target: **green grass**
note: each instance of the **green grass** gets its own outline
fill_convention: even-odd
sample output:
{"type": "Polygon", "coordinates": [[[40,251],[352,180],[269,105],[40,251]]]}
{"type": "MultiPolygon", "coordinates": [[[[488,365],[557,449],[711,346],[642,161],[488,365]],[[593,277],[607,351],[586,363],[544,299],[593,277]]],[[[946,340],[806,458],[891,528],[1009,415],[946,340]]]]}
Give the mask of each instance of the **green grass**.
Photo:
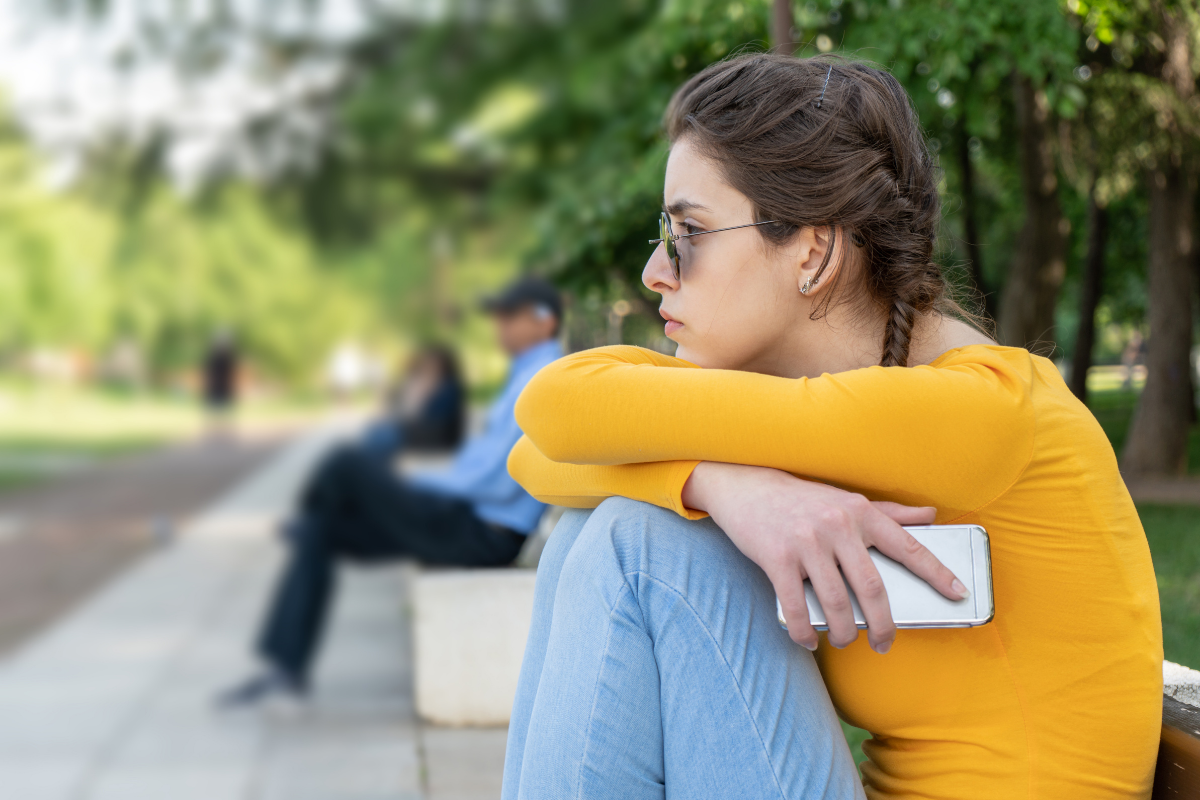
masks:
{"type": "Polygon", "coordinates": [[[852,726],[842,721],[841,725],[848,744],[856,764],[860,764],[866,760],[866,756],[863,754],[861,746],[864,741],[870,738],[871,734],[864,730],[852,726]]]}
{"type": "Polygon", "coordinates": [[[1164,654],[1167,660],[1194,667],[1200,667],[1200,508],[1185,506],[1165,506],[1144,504],[1139,506],[1139,512],[1150,545],[1158,585],[1163,622],[1164,654]]]}
{"type": "MultiPolygon", "coordinates": [[[[205,413],[194,398],[180,394],[107,390],[102,388],[41,384],[4,379],[0,383],[0,491],[29,485],[53,476],[56,471],[37,466],[37,462],[55,458],[93,460],[141,451],[200,436],[206,426],[205,413]]],[[[237,426],[252,429],[260,425],[309,419],[324,412],[326,406],[317,398],[256,398],[242,404],[237,413],[237,426]]]]}
{"type": "MultiPolygon", "coordinates": [[[[1138,392],[1118,388],[1089,392],[1089,406],[1104,430],[1119,458],[1125,442],[1137,401],[1138,392]]],[[[1200,474],[1200,425],[1193,425],[1190,431],[1188,443],[1188,474],[1200,474]]]]}

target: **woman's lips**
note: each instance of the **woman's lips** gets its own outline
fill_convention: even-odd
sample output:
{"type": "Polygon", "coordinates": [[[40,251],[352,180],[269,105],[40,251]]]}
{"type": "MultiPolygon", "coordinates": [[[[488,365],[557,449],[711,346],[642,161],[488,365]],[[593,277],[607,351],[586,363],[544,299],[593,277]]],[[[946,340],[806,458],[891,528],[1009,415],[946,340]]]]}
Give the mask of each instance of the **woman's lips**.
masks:
{"type": "Polygon", "coordinates": [[[669,336],[683,327],[683,323],[674,320],[668,319],[664,326],[664,332],[666,336],[669,336]]]}

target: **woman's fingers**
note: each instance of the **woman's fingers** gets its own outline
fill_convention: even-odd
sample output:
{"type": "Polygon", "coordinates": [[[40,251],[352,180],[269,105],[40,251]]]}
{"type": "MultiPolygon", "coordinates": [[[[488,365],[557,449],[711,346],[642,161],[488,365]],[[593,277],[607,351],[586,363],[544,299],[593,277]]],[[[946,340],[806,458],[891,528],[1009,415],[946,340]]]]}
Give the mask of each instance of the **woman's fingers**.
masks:
{"type": "Polygon", "coordinates": [[[928,525],[934,523],[936,515],[936,507],[912,507],[886,501],[872,501],[871,505],[876,509],[900,525],[928,525]]]}
{"type": "Polygon", "coordinates": [[[949,599],[960,600],[969,596],[969,592],[959,579],[908,532],[894,521],[881,514],[870,523],[864,543],[875,547],[881,552],[903,565],[949,599]]]}
{"type": "Polygon", "coordinates": [[[858,635],[849,594],[836,562],[831,555],[805,565],[810,581],[824,614],[828,630],[828,642],[838,648],[846,647],[856,639],[858,635]]]}
{"type": "Polygon", "coordinates": [[[896,631],[885,586],[882,579],[865,546],[858,542],[847,542],[838,552],[839,566],[857,599],[867,625],[868,637],[872,648],[881,654],[888,653],[895,639],[896,631]]]}
{"type": "Polygon", "coordinates": [[[792,571],[786,577],[778,578],[769,575],[783,611],[788,633],[792,640],[810,650],[815,650],[818,645],[818,636],[811,624],[801,575],[792,571]]]}

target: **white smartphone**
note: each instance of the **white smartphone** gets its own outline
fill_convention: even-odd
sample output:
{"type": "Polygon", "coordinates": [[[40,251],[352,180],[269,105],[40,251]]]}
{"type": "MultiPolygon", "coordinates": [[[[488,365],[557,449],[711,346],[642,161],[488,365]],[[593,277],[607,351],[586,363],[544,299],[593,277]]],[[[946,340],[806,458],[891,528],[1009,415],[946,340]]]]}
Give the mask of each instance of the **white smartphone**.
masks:
{"type": "MultiPolygon", "coordinates": [[[[871,547],[868,552],[884,583],[896,628],[910,629],[975,627],[991,622],[994,614],[989,537],[982,527],[974,525],[933,525],[904,527],[962,582],[970,592],[969,598],[957,601],[948,599],[904,566],[871,547]]],[[[804,587],[810,622],[816,630],[828,630],[825,614],[810,583],[806,578],[804,587]]],[[[867,628],[866,621],[855,594],[847,582],[856,627],[867,628]]],[[[777,612],[779,624],[786,629],[782,607],[777,597],[777,612]]]]}

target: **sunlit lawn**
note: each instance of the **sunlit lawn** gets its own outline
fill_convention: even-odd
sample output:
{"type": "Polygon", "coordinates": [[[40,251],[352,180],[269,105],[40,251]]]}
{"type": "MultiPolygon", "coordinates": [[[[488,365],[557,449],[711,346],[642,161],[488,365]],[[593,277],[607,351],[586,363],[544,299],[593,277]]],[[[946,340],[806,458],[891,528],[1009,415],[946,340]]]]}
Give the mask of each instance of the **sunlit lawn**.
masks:
{"type": "MultiPolygon", "coordinates": [[[[133,392],[0,381],[0,490],[26,485],[68,469],[74,464],[143,450],[200,436],[205,426],[205,416],[193,397],[165,393],[133,392]]],[[[246,403],[238,412],[238,425],[251,429],[262,424],[296,421],[321,413],[322,405],[314,400],[259,400],[246,403]]]]}

